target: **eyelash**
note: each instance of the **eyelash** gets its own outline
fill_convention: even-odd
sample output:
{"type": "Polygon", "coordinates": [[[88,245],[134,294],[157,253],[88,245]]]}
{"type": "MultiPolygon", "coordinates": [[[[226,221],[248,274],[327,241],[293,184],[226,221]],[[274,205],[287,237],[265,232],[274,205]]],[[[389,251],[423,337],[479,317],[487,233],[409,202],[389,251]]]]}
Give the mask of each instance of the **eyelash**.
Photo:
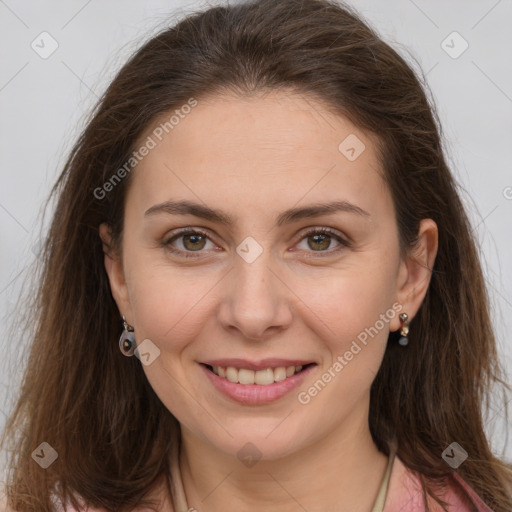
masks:
{"type": "MultiPolygon", "coordinates": [[[[172,253],[177,254],[182,257],[189,258],[199,258],[202,251],[184,251],[183,250],[174,248],[170,243],[188,234],[200,235],[206,238],[210,239],[207,233],[199,229],[185,228],[174,234],[163,242],[163,246],[172,253]],[[195,256],[194,252],[199,253],[195,256]]],[[[340,243],[340,246],[332,250],[322,251],[308,251],[306,252],[321,253],[317,256],[312,257],[323,257],[322,253],[324,254],[331,255],[345,248],[350,247],[350,243],[334,231],[328,228],[314,228],[304,233],[299,242],[308,237],[314,234],[323,234],[328,235],[340,243]]]]}

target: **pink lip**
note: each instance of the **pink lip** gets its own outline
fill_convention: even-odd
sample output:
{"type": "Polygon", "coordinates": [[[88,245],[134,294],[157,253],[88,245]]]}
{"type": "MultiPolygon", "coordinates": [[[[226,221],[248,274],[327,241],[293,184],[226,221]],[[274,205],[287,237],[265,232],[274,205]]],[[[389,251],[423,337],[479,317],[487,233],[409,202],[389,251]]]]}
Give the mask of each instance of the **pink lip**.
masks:
{"type": "Polygon", "coordinates": [[[230,367],[247,369],[255,371],[264,369],[271,368],[305,365],[312,363],[314,361],[280,359],[276,358],[269,358],[258,361],[251,361],[239,358],[228,358],[224,359],[220,359],[205,361],[201,361],[203,364],[213,366],[220,366],[224,368],[230,367]]]}
{"type": "MultiPolygon", "coordinates": [[[[245,385],[237,383],[233,383],[215,374],[207,368],[204,364],[200,364],[201,367],[217,390],[218,390],[228,397],[240,403],[250,405],[260,405],[272,402],[282,397],[301,384],[309,373],[313,370],[316,365],[312,364],[300,372],[282,381],[267,385],[245,385]]],[[[275,365],[269,365],[267,359],[265,368],[275,365]]],[[[246,366],[230,365],[250,369],[246,366]]],[[[287,364],[279,364],[276,366],[287,366],[287,364]]],[[[223,364],[216,364],[216,366],[223,366],[223,364]]],[[[291,362],[288,366],[292,366],[291,362]]]]}

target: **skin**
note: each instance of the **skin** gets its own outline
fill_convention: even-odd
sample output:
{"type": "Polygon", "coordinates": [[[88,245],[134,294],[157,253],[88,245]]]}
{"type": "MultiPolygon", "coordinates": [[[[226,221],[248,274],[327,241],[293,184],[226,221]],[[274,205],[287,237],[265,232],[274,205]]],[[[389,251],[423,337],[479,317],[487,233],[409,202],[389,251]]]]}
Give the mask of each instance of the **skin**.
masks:
{"type": "Polygon", "coordinates": [[[160,350],[160,356],[143,370],[156,393],[181,424],[183,442],[180,464],[189,506],[212,512],[231,510],[290,512],[303,508],[309,511],[370,511],[388,462],[372,441],[368,427],[369,389],[382,360],[389,332],[400,329],[398,314],[305,406],[297,401],[297,392],[311,386],[367,327],[374,326],[379,317],[398,302],[412,320],[426,294],[437,249],[437,227],[431,219],[422,220],[417,249],[401,258],[393,202],[382,175],[374,136],[357,128],[343,116],[330,113],[320,101],[299,95],[273,92],[246,97],[220,95],[204,99],[136,166],[127,197],[121,256],[108,250],[109,230],[105,223],[99,227],[105,250],[105,266],[119,311],[135,329],[137,342],[149,338],[160,350]],[[226,356],[256,360],[268,357],[311,360],[318,365],[300,388],[267,405],[243,405],[229,399],[214,389],[197,362],[226,356]],[[232,227],[190,215],[163,214],[143,215],[150,207],[172,199],[194,201],[225,212],[236,219],[232,227]],[[290,208],[341,200],[348,201],[369,213],[337,212],[276,226],[275,217],[290,208]],[[209,238],[200,243],[187,237],[174,239],[172,246],[197,256],[189,258],[170,253],[165,244],[178,229],[190,226],[207,232],[209,238]],[[352,162],[337,147],[349,134],[355,134],[367,148],[352,162]],[[250,235],[264,251],[250,264],[236,253],[237,246],[250,235]],[[245,467],[236,454],[247,442],[253,443],[263,456],[253,467],[245,467]],[[319,244],[308,229],[329,227],[351,244],[342,246],[334,236],[319,244]]]}

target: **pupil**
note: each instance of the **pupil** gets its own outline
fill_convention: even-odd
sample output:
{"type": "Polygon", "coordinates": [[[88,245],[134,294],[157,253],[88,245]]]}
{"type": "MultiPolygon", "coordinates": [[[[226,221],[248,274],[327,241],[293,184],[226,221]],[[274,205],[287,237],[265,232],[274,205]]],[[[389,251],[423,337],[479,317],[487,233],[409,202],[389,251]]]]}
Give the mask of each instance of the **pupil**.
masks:
{"type": "MultiPolygon", "coordinates": [[[[315,241],[312,243],[317,244],[324,244],[319,248],[324,249],[328,248],[329,244],[329,235],[323,234],[316,234],[311,237],[315,241]]],[[[311,243],[310,245],[311,248],[314,249],[314,247],[311,247],[311,243]]]]}
{"type": "Polygon", "coordinates": [[[185,235],[184,238],[184,245],[189,249],[195,250],[196,249],[204,247],[204,240],[200,240],[204,237],[201,235],[196,234],[192,234],[190,235],[185,235]],[[203,245],[198,245],[197,242],[200,242],[203,241],[203,245]],[[189,246],[190,241],[191,245],[189,246]]]}

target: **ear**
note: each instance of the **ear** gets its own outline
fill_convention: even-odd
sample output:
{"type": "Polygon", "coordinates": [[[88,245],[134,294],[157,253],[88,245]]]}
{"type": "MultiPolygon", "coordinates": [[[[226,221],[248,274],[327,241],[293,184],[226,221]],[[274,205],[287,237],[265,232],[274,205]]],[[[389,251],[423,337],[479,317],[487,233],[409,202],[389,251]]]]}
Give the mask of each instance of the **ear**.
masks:
{"type": "MultiPolygon", "coordinates": [[[[403,306],[401,312],[407,313],[410,321],[417,313],[423,301],[428,289],[438,248],[438,229],[436,223],[431,219],[423,219],[420,223],[417,243],[401,261],[397,278],[396,300],[403,306]]],[[[402,325],[397,315],[390,323],[390,327],[392,331],[398,330],[402,325]]]]}
{"type": "Polygon", "coordinates": [[[99,235],[102,241],[104,256],[104,264],[109,279],[111,292],[117,305],[121,315],[124,315],[128,323],[131,316],[131,309],[125,277],[123,268],[121,258],[113,248],[112,242],[111,229],[107,223],[102,223],[99,227],[99,235]]]}

